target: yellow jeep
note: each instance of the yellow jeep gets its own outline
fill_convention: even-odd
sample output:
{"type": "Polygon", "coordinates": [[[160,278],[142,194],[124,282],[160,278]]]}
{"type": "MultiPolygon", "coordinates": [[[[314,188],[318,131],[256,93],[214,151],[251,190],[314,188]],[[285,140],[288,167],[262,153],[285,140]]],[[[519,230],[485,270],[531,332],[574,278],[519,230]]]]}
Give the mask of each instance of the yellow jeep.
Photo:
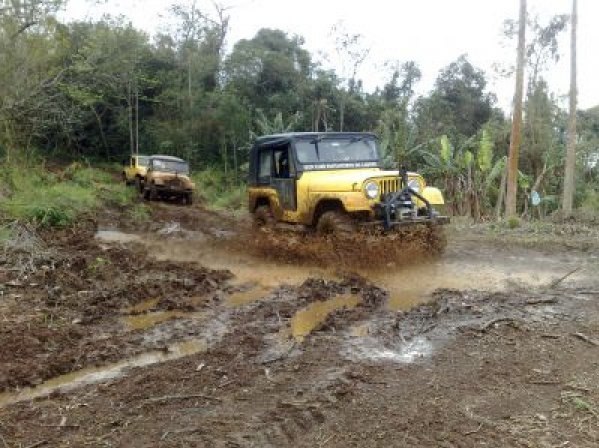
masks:
{"type": "Polygon", "coordinates": [[[148,158],[146,175],[140,190],[145,200],[151,200],[172,198],[179,199],[186,205],[191,205],[193,201],[193,193],[195,189],[195,185],[191,180],[189,176],[189,166],[187,162],[179,158],[163,155],[153,155],[148,158]]]}
{"type": "Polygon", "coordinates": [[[264,136],[257,139],[250,152],[249,187],[249,209],[258,225],[281,222],[314,226],[319,233],[329,233],[352,230],[359,226],[382,226],[386,231],[397,226],[426,223],[445,224],[450,220],[440,213],[445,201],[439,189],[429,186],[419,174],[403,170],[395,171],[386,171],[381,168],[381,159],[377,136],[371,133],[289,133],[285,134],[264,136]]]}
{"type": "Polygon", "coordinates": [[[145,179],[149,156],[143,155],[132,155],[129,159],[124,161],[123,164],[122,179],[127,185],[136,184],[137,189],[140,189],[144,179],[145,179]]]}

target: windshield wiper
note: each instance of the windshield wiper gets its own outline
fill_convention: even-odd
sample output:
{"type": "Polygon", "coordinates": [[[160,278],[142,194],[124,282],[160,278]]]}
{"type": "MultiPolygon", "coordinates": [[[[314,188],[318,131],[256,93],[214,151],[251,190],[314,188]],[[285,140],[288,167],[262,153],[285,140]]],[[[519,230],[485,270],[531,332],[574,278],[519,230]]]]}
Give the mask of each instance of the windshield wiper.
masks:
{"type": "Polygon", "coordinates": [[[314,144],[315,146],[315,153],[318,161],[319,160],[320,160],[319,150],[318,143],[322,141],[323,139],[323,137],[322,136],[318,136],[313,140],[310,141],[310,144],[314,144]]]}
{"type": "Polygon", "coordinates": [[[372,137],[365,135],[362,136],[358,136],[352,137],[349,141],[345,146],[348,146],[354,143],[364,141],[372,137]]]}

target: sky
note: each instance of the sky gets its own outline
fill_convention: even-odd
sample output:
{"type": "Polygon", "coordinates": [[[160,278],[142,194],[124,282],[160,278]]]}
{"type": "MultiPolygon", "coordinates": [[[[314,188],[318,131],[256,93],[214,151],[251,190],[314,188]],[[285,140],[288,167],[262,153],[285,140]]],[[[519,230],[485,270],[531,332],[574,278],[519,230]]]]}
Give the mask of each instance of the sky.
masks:
{"type": "MultiPolygon", "coordinates": [[[[385,61],[416,61],[424,75],[417,89],[419,94],[425,94],[432,88],[440,70],[464,53],[475,66],[485,70],[489,82],[488,89],[498,96],[498,105],[508,112],[511,106],[515,84],[514,76],[506,78],[498,74],[494,67],[497,63],[505,67],[516,65],[516,41],[507,41],[502,34],[504,19],[517,19],[520,0],[369,0],[361,2],[346,0],[219,0],[220,4],[230,6],[230,31],[227,41],[229,50],[239,39],[252,38],[260,28],[279,28],[289,33],[304,36],[306,48],[327,68],[338,68],[332,29],[335,24],[341,22],[348,31],[361,34],[365,45],[370,48],[370,53],[358,75],[363,81],[365,89],[370,92],[390,78],[389,70],[385,68],[385,61]]],[[[152,35],[164,29],[169,20],[168,0],[105,0],[99,5],[90,0],[70,0],[63,14],[66,19],[96,19],[106,13],[128,17],[134,25],[152,35]]],[[[578,55],[578,74],[579,108],[584,109],[599,105],[599,58],[594,46],[599,44],[599,28],[595,23],[599,13],[599,0],[579,0],[578,55]]],[[[569,30],[560,37],[560,59],[546,74],[550,89],[559,100],[562,106],[566,108],[569,88],[569,30]]],[[[528,11],[546,23],[551,16],[558,14],[570,14],[572,0],[528,0],[528,11]]],[[[211,0],[196,0],[207,12],[212,10],[211,0]]]]}

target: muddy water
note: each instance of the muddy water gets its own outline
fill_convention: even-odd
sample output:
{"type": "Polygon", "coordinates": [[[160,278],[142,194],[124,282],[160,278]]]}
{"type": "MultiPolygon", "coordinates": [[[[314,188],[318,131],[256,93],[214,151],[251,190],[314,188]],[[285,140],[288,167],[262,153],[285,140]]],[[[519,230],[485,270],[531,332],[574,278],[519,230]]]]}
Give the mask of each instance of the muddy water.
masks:
{"type": "Polygon", "coordinates": [[[112,243],[129,243],[142,241],[140,235],[125,233],[114,230],[99,230],[96,235],[96,238],[102,241],[112,243]]]}
{"type": "Polygon", "coordinates": [[[158,363],[177,359],[202,352],[207,349],[207,343],[202,340],[189,340],[172,345],[165,351],[156,351],[143,354],[124,361],[101,367],[87,368],[51,379],[34,388],[27,388],[17,392],[0,394],[0,408],[12,404],[45,396],[57,391],[65,392],[81,386],[116,379],[126,374],[127,370],[136,367],[142,367],[158,363]]]}
{"type": "MultiPolygon", "coordinates": [[[[391,267],[374,270],[357,266],[355,271],[389,291],[390,299],[387,307],[393,310],[406,310],[429,299],[432,292],[440,288],[494,290],[504,290],[509,287],[538,287],[548,285],[554,280],[564,275],[578,264],[581,260],[562,260],[529,251],[514,255],[503,253],[499,258],[496,252],[485,253],[484,248],[479,253],[468,255],[449,253],[440,259],[423,263],[416,261],[413,266],[391,267]]],[[[235,276],[235,283],[244,287],[243,292],[234,294],[228,299],[228,303],[235,306],[243,305],[263,298],[281,285],[298,285],[310,277],[337,279],[336,267],[324,268],[301,265],[289,265],[261,260],[239,253],[232,253],[223,247],[205,240],[181,239],[160,240],[153,235],[143,237],[132,235],[141,242],[160,260],[193,261],[214,269],[229,269],[235,276]]],[[[107,240],[132,240],[128,234],[119,239],[114,232],[109,232],[107,240]]],[[[98,238],[105,240],[105,234],[98,234],[98,238]]],[[[570,277],[569,281],[576,280],[578,275],[570,277]]]]}
{"type": "Polygon", "coordinates": [[[191,318],[195,319],[204,317],[204,313],[192,313],[181,311],[158,311],[160,312],[155,312],[133,315],[123,316],[121,319],[125,326],[131,330],[144,330],[173,319],[182,318],[190,319],[191,318]]]}
{"type": "Polygon", "coordinates": [[[227,297],[227,304],[234,307],[242,306],[256,301],[267,296],[271,293],[273,289],[271,287],[267,287],[260,285],[253,284],[248,286],[247,285],[247,289],[243,291],[233,293],[227,297]]]}
{"type": "Polygon", "coordinates": [[[298,311],[291,319],[290,327],[292,337],[301,342],[307,336],[319,325],[325,321],[329,314],[335,311],[343,309],[352,309],[356,307],[360,300],[358,296],[354,295],[340,295],[328,300],[315,302],[303,309],[298,311]]]}

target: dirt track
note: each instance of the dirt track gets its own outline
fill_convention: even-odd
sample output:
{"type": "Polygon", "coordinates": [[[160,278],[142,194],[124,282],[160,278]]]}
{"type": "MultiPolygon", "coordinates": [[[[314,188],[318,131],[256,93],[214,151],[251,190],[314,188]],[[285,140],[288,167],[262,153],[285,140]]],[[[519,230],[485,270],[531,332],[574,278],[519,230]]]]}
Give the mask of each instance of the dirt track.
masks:
{"type": "Polygon", "coordinates": [[[92,224],[64,233],[39,236],[23,231],[14,248],[0,258],[0,391],[0,447],[65,446],[149,447],[161,446],[240,447],[318,446],[335,447],[436,447],[441,446],[594,447],[599,445],[599,252],[592,249],[587,252],[509,248],[507,243],[451,235],[447,254],[439,259],[413,257],[410,262],[374,264],[372,254],[362,254],[351,263],[314,263],[288,255],[314,242],[297,235],[274,247],[266,246],[272,235],[250,236],[233,218],[195,208],[156,205],[157,223],[135,231],[117,215],[104,217],[99,235],[92,224]],[[282,247],[287,264],[280,262],[282,247]]]}

